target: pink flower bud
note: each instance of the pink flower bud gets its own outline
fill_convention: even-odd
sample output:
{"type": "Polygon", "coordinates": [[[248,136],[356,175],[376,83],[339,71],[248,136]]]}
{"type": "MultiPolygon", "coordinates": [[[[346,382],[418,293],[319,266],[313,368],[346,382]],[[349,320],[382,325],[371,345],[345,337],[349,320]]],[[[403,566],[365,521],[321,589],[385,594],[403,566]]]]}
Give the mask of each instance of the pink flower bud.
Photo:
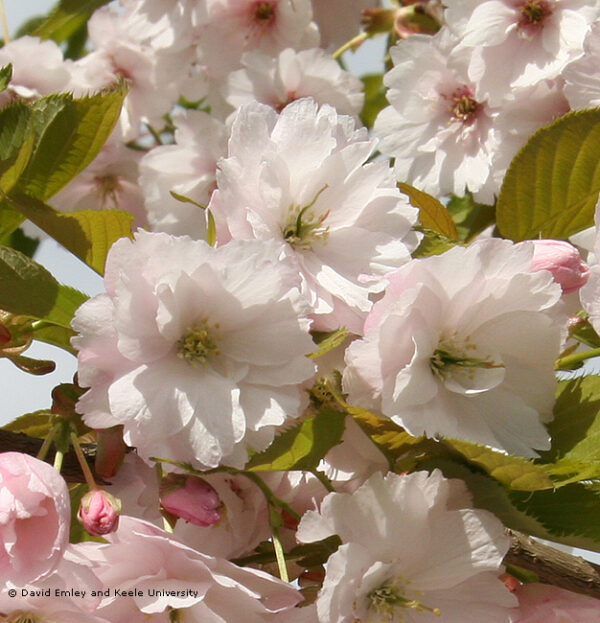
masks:
{"type": "Polygon", "coordinates": [[[93,490],[84,495],[81,502],[78,514],[78,518],[82,523],[87,532],[94,536],[101,536],[112,532],[116,530],[118,525],[119,514],[121,510],[121,503],[119,499],[102,490],[93,490]]]}
{"type": "Polygon", "coordinates": [[[191,523],[203,527],[212,525],[220,521],[221,517],[220,509],[221,501],[215,489],[204,480],[194,477],[186,477],[183,485],[176,488],[171,488],[169,493],[161,497],[161,504],[166,511],[191,523]]]}
{"type": "Polygon", "coordinates": [[[577,249],[567,242],[547,239],[549,240],[534,240],[534,253],[531,267],[533,271],[546,270],[551,272],[556,282],[562,286],[563,293],[567,294],[576,291],[587,282],[590,271],[588,266],[582,259],[577,249]]]}

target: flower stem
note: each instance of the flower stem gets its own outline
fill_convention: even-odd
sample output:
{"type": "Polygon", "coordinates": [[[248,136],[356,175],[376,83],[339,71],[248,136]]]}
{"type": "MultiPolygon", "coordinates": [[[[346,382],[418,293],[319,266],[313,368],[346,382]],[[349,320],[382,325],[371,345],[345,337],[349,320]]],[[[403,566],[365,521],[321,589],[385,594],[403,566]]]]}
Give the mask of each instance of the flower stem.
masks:
{"type": "Polygon", "coordinates": [[[366,32],[361,33],[345,43],[333,53],[333,58],[337,60],[344,52],[350,49],[355,49],[359,47],[364,41],[370,37],[370,34],[366,32]]]}
{"type": "Polygon", "coordinates": [[[40,460],[44,460],[56,433],[60,425],[56,423],[50,430],[44,439],[42,446],[41,446],[36,458],[40,460]]]}
{"type": "Polygon", "coordinates": [[[64,455],[63,451],[57,450],[55,456],[53,465],[56,470],[60,472],[61,471],[64,455]]]}
{"type": "Polygon", "coordinates": [[[563,357],[557,360],[555,364],[555,370],[571,370],[579,368],[585,360],[595,357],[600,356],[600,348],[596,348],[563,357]]]}
{"type": "Polygon", "coordinates": [[[87,484],[90,490],[94,490],[98,488],[96,484],[93,476],[86,459],[81,449],[79,442],[75,433],[71,433],[70,437],[72,445],[85,478],[87,484]]]}
{"type": "Polygon", "coordinates": [[[282,520],[275,510],[272,507],[269,512],[270,521],[272,533],[272,539],[277,563],[280,577],[285,582],[289,582],[289,576],[286,563],[284,550],[279,536],[278,523],[282,520]]]}
{"type": "Polygon", "coordinates": [[[10,37],[7,19],[5,10],[4,1],[0,0],[0,17],[2,24],[2,28],[5,45],[11,41],[10,37]]]}

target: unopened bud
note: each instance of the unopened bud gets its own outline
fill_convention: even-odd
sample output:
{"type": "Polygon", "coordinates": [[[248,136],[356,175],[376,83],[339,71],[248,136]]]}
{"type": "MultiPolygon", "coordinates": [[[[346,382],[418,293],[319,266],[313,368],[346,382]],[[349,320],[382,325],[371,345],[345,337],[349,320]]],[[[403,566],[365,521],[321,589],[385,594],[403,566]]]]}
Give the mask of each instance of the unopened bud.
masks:
{"type": "Polygon", "coordinates": [[[94,536],[100,536],[111,533],[117,529],[119,516],[121,509],[121,504],[120,500],[103,490],[97,489],[89,492],[83,496],[78,513],[78,518],[81,522],[88,533],[94,536]]]}
{"type": "Polygon", "coordinates": [[[567,294],[575,291],[582,287],[588,280],[590,271],[589,267],[583,260],[575,247],[564,241],[547,239],[549,240],[533,240],[534,252],[531,267],[532,271],[547,270],[551,272],[555,281],[562,287],[563,293],[567,294]]]}
{"type": "Polygon", "coordinates": [[[215,489],[203,479],[191,476],[185,477],[174,475],[169,475],[161,487],[161,505],[169,513],[193,524],[204,527],[212,525],[220,521],[221,517],[220,507],[221,501],[215,489]]]}

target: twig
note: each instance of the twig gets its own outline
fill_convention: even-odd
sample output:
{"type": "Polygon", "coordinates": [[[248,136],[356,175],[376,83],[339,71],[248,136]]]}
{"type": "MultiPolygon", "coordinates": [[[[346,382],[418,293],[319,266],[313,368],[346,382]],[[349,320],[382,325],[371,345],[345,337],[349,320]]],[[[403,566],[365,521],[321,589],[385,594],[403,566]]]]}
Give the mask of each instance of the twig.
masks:
{"type": "Polygon", "coordinates": [[[515,531],[506,529],[511,539],[510,549],[503,562],[534,572],[542,583],[550,584],[577,593],[600,599],[600,566],[592,563],[539,542],[530,537],[515,531]]]}

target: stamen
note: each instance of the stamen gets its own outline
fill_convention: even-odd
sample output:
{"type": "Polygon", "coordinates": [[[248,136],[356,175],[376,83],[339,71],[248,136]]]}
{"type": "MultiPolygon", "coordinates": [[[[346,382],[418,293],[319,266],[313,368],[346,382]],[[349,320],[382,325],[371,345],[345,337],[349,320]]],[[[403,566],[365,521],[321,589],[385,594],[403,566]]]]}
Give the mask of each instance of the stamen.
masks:
{"type": "MultiPolygon", "coordinates": [[[[187,332],[177,341],[177,356],[195,367],[199,364],[205,366],[212,357],[218,355],[220,352],[211,332],[207,319],[203,319],[189,328],[187,332]]],[[[217,330],[219,325],[214,325],[217,330]]]]}
{"type": "Polygon", "coordinates": [[[283,239],[295,248],[306,249],[310,249],[316,240],[320,240],[325,243],[329,236],[329,227],[323,225],[323,223],[331,211],[317,217],[314,212],[309,212],[309,210],[315,203],[320,195],[328,186],[324,185],[317,193],[309,204],[301,208],[300,206],[291,206],[289,210],[292,216],[292,220],[282,229],[283,239]]]}

